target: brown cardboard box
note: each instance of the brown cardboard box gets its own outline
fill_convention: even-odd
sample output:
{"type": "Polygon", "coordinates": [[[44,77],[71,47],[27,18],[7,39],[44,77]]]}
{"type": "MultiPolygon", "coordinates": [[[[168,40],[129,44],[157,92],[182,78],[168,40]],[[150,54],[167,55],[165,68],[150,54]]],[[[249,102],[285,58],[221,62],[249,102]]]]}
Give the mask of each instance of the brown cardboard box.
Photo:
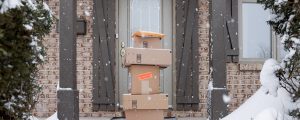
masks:
{"type": "Polygon", "coordinates": [[[134,45],[133,47],[136,48],[152,48],[161,49],[162,47],[161,39],[157,37],[133,37],[134,45]]]}
{"type": "Polygon", "coordinates": [[[125,48],[125,62],[125,66],[128,66],[136,64],[139,65],[155,65],[165,68],[163,67],[167,67],[172,64],[172,54],[171,50],[167,49],[154,49],[136,48],[125,48]]]}
{"type": "Polygon", "coordinates": [[[134,32],[132,36],[133,37],[137,36],[138,37],[157,37],[162,39],[166,36],[163,34],[154,32],[146,31],[136,31],[138,32],[134,32]]]}
{"type": "Polygon", "coordinates": [[[125,112],[126,120],[164,120],[163,110],[126,110],[125,112]]]}
{"type": "Polygon", "coordinates": [[[133,65],[129,67],[129,74],[130,74],[132,78],[131,85],[131,94],[156,94],[160,93],[159,85],[160,81],[160,71],[159,66],[155,66],[139,65],[133,65]]]}
{"type": "Polygon", "coordinates": [[[139,95],[123,94],[123,109],[126,110],[136,109],[137,110],[154,109],[156,110],[161,109],[168,109],[168,98],[167,94],[161,94],[143,95],[139,95]]]}
{"type": "Polygon", "coordinates": [[[132,38],[133,36],[134,46],[136,48],[155,48],[159,49],[163,47],[162,46],[161,39],[163,39],[165,35],[163,34],[153,32],[145,31],[138,31],[134,33],[133,32],[132,38]]]}

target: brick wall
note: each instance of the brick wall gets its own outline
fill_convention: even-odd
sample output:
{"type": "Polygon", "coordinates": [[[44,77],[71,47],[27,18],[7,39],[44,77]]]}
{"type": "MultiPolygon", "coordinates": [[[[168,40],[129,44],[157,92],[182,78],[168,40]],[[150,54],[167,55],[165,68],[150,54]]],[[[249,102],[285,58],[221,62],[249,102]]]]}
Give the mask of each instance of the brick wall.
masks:
{"type": "MultiPolygon", "coordinates": [[[[93,0],[78,0],[77,14],[79,18],[87,20],[87,35],[79,35],[77,38],[77,85],[79,92],[79,100],[80,116],[84,117],[91,116],[122,116],[121,112],[92,112],[92,105],[92,54],[92,8],[93,0]]],[[[56,31],[56,24],[54,24],[51,33],[46,37],[44,43],[47,48],[47,61],[44,65],[40,66],[39,82],[43,87],[42,91],[39,95],[39,99],[36,108],[33,112],[35,116],[42,117],[46,117],[52,115],[56,110],[56,91],[59,75],[59,48],[58,43],[59,35],[56,31]]],[[[185,117],[189,116],[202,117],[207,117],[207,107],[206,102],[207,88],[209,76],[209,53],[208,55],[209,47],[209,0],[199,0],[198,14],[200,18],[198,22],[199,50],[200,59],[199,64],[199,99],[200,97],[199,111],[195,112],[191,111],[174,111],[165,113],[170,116],[180,116],[185,117]]],[[[227,86],[232,100],[230,106],[231,111],[235,109],[257,90],[259,87],[259,70],[261,69],[261,65],[257,64],[231,64],[233,63],[227,65],[227,86]]],[[[59,19],[59,0],[52,0],[48,3],[55,17],[59,19]]]]}
{"type": "Polygon", "coordinates": [[[229,95],[231,98],[230,107],[229,105],[230,111],[232,111],[237,108],[240,104],[244,102],[260,87],[259,77],[260,71],[262,67],[262,64],[234,64],[230,63],[232,64],[227,64],[227,86],[229,94],[229,95]]]}
{"type": "Polygon", "coordinates": [[[207,116],[207,103],[206,98],[207,92],[207,88],[209,77],[209,4],[208,0],[199,0],[199,22],[198,20],[199,28],[198,32],[199,36],[199,44],[200,42],[199,49],[200,58],[199,65],[199,87],[199,91],[200,105],[199,103],[200,111],[200,115],[203,116],[207,116]]]}
{"type": "MultiPolygon", "coordinates": [[[[46,50],[47,55],[46,59],[46,63],[42,64],[44,65],[39,66],[39,82],[42,87],[42,90],[38,97],[39,98],[34,111],[33,112],[35,116],[39,116],[43,117],[45,116],[49,116],[55,112],[56,110],[56,89],[59,77],[59,67],[58,58],[59,54],[58,41],[59,37],[57,33],[56,32],[56,28],[55,23],[52,27],[51,33],[47,36],[44,39],[44,44],[47,49],[46,50]]],[[[59,5],[57,1],[52,1],[48,4],[55,17],[58,17],[58,11],[59,5]]]]}

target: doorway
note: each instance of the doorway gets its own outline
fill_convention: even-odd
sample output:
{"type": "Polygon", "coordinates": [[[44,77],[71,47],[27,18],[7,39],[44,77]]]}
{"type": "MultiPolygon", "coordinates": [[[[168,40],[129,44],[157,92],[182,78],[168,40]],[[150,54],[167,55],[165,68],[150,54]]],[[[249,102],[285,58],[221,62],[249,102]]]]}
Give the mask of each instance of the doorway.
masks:
{"type": "MultiPolygon", "coordinates": [[[[174,50],[175,41],[175,37],[173,29],[174,18],[173,11],[173,0],[117,0],[117,7],[116,17],[117,22],[116,27],[117,39],[116,44],[117,48],[116,49],[116,98],[121,108],[123,104],[122,101],[122,94],[128,93],[131,86],[131,77],[128,73],[128,69],[123,67],[122,63],[123,59],[124,52],[124,48],[134,46],[131,37],[132,33],[140,30],[145,31],[150,31],[162,33],[167,36],[161,41],[162,43],[163,49],[172,49],[173,57],[174,58],[175,48],[174,50]]],[[[160,88],[162,93],[168,94],[169,98],[169,107],[172,108],[173,102],[173,92],[175,80],[175,73],[174,60],[173,59],[173,64],[167,68],[160,70],[160,88]]]]}

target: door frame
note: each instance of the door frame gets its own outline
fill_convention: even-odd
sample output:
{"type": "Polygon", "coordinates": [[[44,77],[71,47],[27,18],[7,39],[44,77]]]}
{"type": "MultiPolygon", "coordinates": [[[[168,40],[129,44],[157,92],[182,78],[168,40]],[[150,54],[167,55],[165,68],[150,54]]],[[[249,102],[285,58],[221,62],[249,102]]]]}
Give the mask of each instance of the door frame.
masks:
{"type": "MultiPolygon", "coordinates": [[[[164,84],[164,88],[165,86],[170,87],[168,92],[171,104],[169,102],[169,108],[175,108],[176,106],[176,60],[176,54],[175,56],[176,50],[176,29],[175,22],[176,18],[175,13],[175,9],[176,1],[174,0],[161,0],[161,5],[165,7],[161,7],[162,11],[161,15],[162,19],[161,23],[163,27],[161,27],[162,34],[163,33],[167,33],[168,36],[164,39],[169,39],[171,44],[167,45],[167,41],[163,41],[162,45],[163,43],[164,48],[171,49],[172,51],[172,66],[171,66],[165,70],[164,71],[164,78],[167,71],[172,74],[169,75],[171,81],[168,82],[172,83],[168,86],[164,84]],[[169,6],[164,4],[172,4],[169,6]],[[167,30],[165,26],[169,27],[167,30]],[[167,13],[171,13],[172,14],[167,14],[167,13]]],[[[115,86],[115,98],[117,102],[117,107],[122,107],[122,102],[120,96],[120,91],[123,91],[123,93],[127,93],[128,89],[120,90],[120,85],[123,85],[125,80],[128,81],[128,78],[122,78],[123,77],[121,76],[126,76],[128,75],[123,74],[128,72],[127,68],[122,68],[122,65],[119,65],[123,62],[120,56],[121,45],[122,45],[120,38],[121,39],[127,38],[127,43],[130,39],[129,31],[130,23],[130,13],[127,12],[120,14],[119,10],[120,11],[130,11],[130,4],[129,0],[116,0],[116,48],[115,52],[116,56],[115,55],[116,60],[115,79],[116,77],[115,86]],[[120,21],[120,19],[126,19],[126,21],[120,21]],[[119,26],[126,23],[126,27],[125,25],[121,26],[119,26]],[[121,30],[126,30],[125,32],[121,30]],[[124,80],[120,80],[121,78],[124,80]],[[124,6],[119,6],[122,5],[124,6]]],[[[124,47],[127,47],[126,43],[124,47]]]]}

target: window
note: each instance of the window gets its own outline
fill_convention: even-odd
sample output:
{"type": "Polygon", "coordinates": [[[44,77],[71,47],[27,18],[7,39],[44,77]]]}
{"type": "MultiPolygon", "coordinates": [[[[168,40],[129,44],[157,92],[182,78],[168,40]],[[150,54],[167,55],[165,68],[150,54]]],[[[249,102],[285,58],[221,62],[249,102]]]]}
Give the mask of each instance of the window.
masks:
{"type": "Polygon", "coordinates": [[[131,0],[130,13],[130,26],[131,24],[130,30],[131,34],[134,32],[141,30],[147,31],[160,32],[161,32],[160,28],[161,24],[161,16],[160,18],[161,12],[160,8],[161,4],[161,1],[159,0],[131,0]]]}
{"type": "Polygon", "coordinates": [[[239,7],[240,11],[240,29],[239,27],[240,35],[240,44],[241,48],[240,53],[240,57],[241,61],[263,61],[266,59],[271,58],[275,58],[279,60],[281,60],[284,56],[286,54],[283,49],[283,45],[281,44],[278,36],[276,36],[272,29],[267,23],[267,22],[271,17],[272,15],[270,10],[264,10],[264,8],[262,4],[258,4],[256,0],[242,0],[242,2],[239,7]]]}
{"type": "Polygon", "coordinates": [[[262,5],[255,2],[243,2],[242,5],[242,17],[242,37],[241,58],[246,59],[264,59],[271,58],[272,56],[272,39],[271,28],[267,23],[266,21],[268,21],[270,17],[271,13],[267,10],[264,10],[262,5]]]}
{"type": "Polygon", "coordinates": [[[280,39],[278,39],[277,44],[277,57],[278,55],[277,59],[280,60],[282,60],[288,52],[284,51],[284,49],[283,44],[282,44],[280,39]]]}

